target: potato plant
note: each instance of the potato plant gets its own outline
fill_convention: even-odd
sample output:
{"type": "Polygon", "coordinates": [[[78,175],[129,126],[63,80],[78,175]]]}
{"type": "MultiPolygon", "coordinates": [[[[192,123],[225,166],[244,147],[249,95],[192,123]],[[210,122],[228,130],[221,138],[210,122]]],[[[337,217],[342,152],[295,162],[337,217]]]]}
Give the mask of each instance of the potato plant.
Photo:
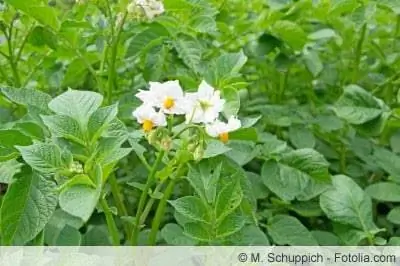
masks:
{"type": "Polygon", "coordinates": [[[70,246],[170,245],[183,246],[217,245],[268,245],[317,246],[400,245],[400,108],[400,2],[396,0],[133,0],[0,0],[0,244],[5,245],[70,246]]]}

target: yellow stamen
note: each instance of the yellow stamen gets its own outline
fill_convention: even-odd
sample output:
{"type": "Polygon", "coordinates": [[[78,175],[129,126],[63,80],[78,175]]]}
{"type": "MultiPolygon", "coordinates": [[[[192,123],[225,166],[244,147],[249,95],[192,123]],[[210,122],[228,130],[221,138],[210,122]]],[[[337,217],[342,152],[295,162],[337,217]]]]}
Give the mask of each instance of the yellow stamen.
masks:
{"type": "Polygon", "coordinates": [[[220,141],[224,142],[222,143],[227,143],[229,140],[229,134],[226,132],[224,133],[219,134],[219,137],[220,141]]]}
{"type": "Polygon", "coordinates": [[[146,132],[147,132],[151,131],[154,126],[154,123],[150,120],[144,120],[144,121],[142,125],[143,130],[146,132]]]}
{"type": "Polygon", "coordinates": [[[163,107],[166,109],[171,109],[175,104],[175,102],[173,98],[169,97],[168,97],[164,100],[163,105],[163,107]]]}

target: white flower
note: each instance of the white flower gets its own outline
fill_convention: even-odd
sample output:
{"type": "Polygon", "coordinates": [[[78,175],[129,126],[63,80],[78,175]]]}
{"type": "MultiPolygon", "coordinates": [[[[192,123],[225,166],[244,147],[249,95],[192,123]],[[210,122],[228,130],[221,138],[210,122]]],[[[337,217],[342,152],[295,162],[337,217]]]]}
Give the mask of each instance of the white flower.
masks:
{"type": "Polygon", "coordinates": [[[163,83],[155,82],[149,82],[150,86],[149,91],[141,91],[135,95],[144,103],[160,109],[163,112],[167,114],[185,114],[187,105],[182,88],[179,84],[179,81],[168,81],[163,83]]]}
{"type": "Polygon", "coordinates": [[[138,12],[138,7],[139,7],[147,18],[152,19],[156,16],[160,15],[165,12],[164,6],[162,2],[158,0],[134,0],[127,6],[128,13],[134,14],[138,12]]]}
{"type": "Polygon", "coordinates": [[[147,132],[151,131],[154,127],[159,126],[166,126],[167,124],[166,118],[164,114],[160,112],[156,112],[156,111],[153,107],[149,105],[144,104],[140,106],[132,113],[132,114],[142,126],[143,130],[147,132]]]}
{"type": "Polygon", "coordinates": [[[218,118],[219,114],[223,109],[226,100],[221,99],[219,90],[216,90],[203,80],[199,87],[198,92],[194,93],[187,93],[186,97],[188,102],[186,112],[186,123],[212,123],[218,118]]]}
{"type": "Polygon", "coordinates": [[[229,138],[229,132],[235,131],[241,127],[241,123],[240,120],[233,116],[231,116],[228,120],[228,122],[226,123],[218,120],[211,124],[206,125],[206,132],[209,136],[214,137],[219,137],[220,140],[225,143],[228,142],[229,138]]]}

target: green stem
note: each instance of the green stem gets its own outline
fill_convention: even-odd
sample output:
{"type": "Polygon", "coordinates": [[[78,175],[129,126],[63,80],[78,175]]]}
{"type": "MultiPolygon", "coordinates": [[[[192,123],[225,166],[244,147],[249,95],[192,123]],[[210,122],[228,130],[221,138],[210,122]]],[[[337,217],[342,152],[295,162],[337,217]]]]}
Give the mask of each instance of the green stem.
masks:
{"type": "MultiPolygon", "coordinates": [[[[140,218],[140,224],[143,224],[145,221],[155,201],[155,199],[153,196],[147,203],[142,214],[140,218]]],[[[158,193],[161,189],[164,184],[164,182],[160,182],[162,183],[159,183],[154,191],[154,193],[158,193]]]]}
{"type": "Polygon", "coordinates": [[[14,51],[12,43],[13,31],[14,20],[13,20],[10,26],[9,32],[8,35],[6,35],[7,40],[8,48],[9,55],[8,58],[13,75],[14,79],[14,85],[17,87],[21,87],[21,83],[18,71],[17,66],[14,60],[14,51]]]}
{"type": "Polygon", "coordinates": [[[118,246],[120,245],[119,234],[116,224],[107,202],[105,198],[101,197],[100,202],[102,208],[106,217],[107,226],[110,234],[112,238],[112,241],[114,246],[118,246]]]}
{"type": "Polygon", "coordinates": [[[132,232],[131,243],[132,245],[136,245],[138,240],[138,235],[141,227],[140,220],[145,204],[148,194],[149,189],[150,189],[159,166],[162,161],[165,151],[161,150],[163,151],[160,151],[152,168],[148,176],[146,184],[144,189],[142,192],[136,214],[134,228],[132,232]]]}
{"type": "Polygon", "coordinates": [[[171,179],[164,193],[164,195],[159,204],[157,208],[156,212],[152,225],[151,231],[149,237],[148,244],[153,246],[156,242],[157,235],[160,224],[165,212],[165,208],[167,204],[167,202],[170,197],[172,193],[177,179],[175,179],[177,178],[171,179]]]}
{"type": "MultiPolygon", "coordinates": [[[[111,192],[113,196],[118,212],[119,213],[123,216],[128,216],[128,213],[122,198],[121,193],[120,187],[114,174],[113,174],[109,176],[108,180],[111,187],[111,192]]],[[[128,237],[132,236],[131,235],[131,230],[130,226],[126,225],[124,225],[124,229],[128,237]]]]}
{"type": "Polygon", "coordinates": [[[361,30],[360,39],[359,39],[356,47],[355,56],[353,73],[352,82],[355,83],[358,79],[359,72],[359,68],[362,52],[362,48],[366,35],[367,28],[367,24],[365,22],[361,30]]]}
{"type": "Polygon", "coordinates": [[[117,30],[116,35],[112,43],[111,54],[109,69],[108,85],[107,88],[108,89],[107,94],[107,103],[111,105],[112,99],[112,92],[114,88],[114,85],[116,85],[115,81],[116,73],[116,59],[118,50],[118,46],[121,36],[122,30],[126,20],[128,14],[127,10],[123,16],[122,20],[117,30]]]}
{"type": "Polygon", "coordinates": [[[16,66],[17,66],[20,59],[21,59],[22,53],[28,40],[30,35],[35,27],[35,24],[33,24],[29,29],[26,35],[25,35],[21,45],[18,51],[15,62],[16,66]]]}

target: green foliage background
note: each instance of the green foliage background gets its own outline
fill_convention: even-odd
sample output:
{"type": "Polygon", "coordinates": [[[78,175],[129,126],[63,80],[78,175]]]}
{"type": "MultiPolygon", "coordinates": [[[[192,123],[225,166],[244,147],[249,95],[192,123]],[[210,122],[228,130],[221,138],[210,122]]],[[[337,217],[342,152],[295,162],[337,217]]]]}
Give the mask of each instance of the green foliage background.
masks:
{"type": "MultiPolygon", "coordinates": [[[[4,245],[95,245],[128,244],[140,195],[149,172],[143,158],[154,164],[156,154],[143,138],[131,113],[140,103],[133,97],[137,91],[146,87],[149,81],[179,80],[187,91],[195,90],[203,78],[221,92],[228,102],[225,114],[239,114],[244,128],[235,133],[227,145],[210,139],[201,163],[186,162],[181,174],[184,178],[169,191],[171,198],[167,204],[164,191],[151,191],[151,200],[165,204],[165,214],[157,218],[155,206],[149,208],[136,244],[145,244],[153,221],[161,223],[157,232],[157,244],[187,245],[400,245],[400,113],[399,109],[400,59],[400,2],[396,0],[223,0],[164,0],[165,13],[151,21],[126,14],[127,1],[97,0],[78,5],[72,1],[0,0],[0,178],[1,188],[0,239],[4,245]],[[60,186],[58,178],[69,174],[72,161],[84,162],[85,174],[79,174],[60,186]],[[123,27],[116,24],[117,13],[125,14],[123,27]],[[115,220],[116,227],[110,229],[110,220],[115,220]],[[87,147],[85,151],[77,149],[79,145],[87,147]],[[114,228],[118,234],[109,233],[114,228]]],[[[156,175],[159,180],[168,179],[173,171],[167,167],[156,175]]]]}

